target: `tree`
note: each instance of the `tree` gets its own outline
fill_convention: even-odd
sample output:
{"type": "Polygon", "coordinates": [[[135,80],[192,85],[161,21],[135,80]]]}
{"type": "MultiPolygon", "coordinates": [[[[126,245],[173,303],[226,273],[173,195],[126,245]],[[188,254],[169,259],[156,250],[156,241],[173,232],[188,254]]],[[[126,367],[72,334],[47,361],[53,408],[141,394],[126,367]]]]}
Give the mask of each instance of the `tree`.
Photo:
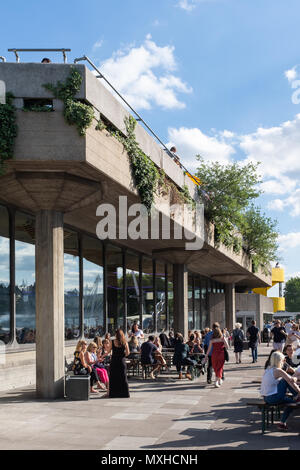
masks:
{"type": "Polygon", "coordinates": [[[292,312],[300,312],[300,277],[294,277],[287,281],[285,285],[284,294],[286,301],[286,310],[292,312]]]}
{"type": "Polygon", "coordinates": [[[262,267],[266,270],[270,262],[279,258],[276,254],[278,233],[276,229],[278,223],[261,213],[261,209],[253,205],[253,201],[263,192],[257,187],[261,181],[257,172],[258,164],[251,163],[244,165],[237,162],[231,164],[223,165],[217,162],[205,163],[202,157],[197,155],[200,165],[197,170],[197,175],[201,180],[202,188],[207,195],[205,203],[206,217],[215,225],[215,243],[220,243],[233,248],[235,252],[240,252],[242,246],[251,257],[255,268],[262,267]]]}
{"type": "Polygon", "coordinates": [[[201,165],[197,169],[197,176],[201,179],[202,187],[210,198],[206,204],[206,216],[215,226],[216,240],[234,248],[239,251],[241,238],[239,234],[243,216],[243,212],[252,200],[258,197],[262,192],[256,187],[260,182],[260,178],[257,174],[257,164],[251,163],[243,166],[238,163],[223,165],[217,162],[206,163],[200,155],[196,155],[201,165]]]}
{"type": "Polygon", "coordinates": [[[277,240],[278,236],[277,227],[277,221],[273,221],[272,219],[261,213],[261,209],[252,205],[243,215],[242,220],[241,231],[243,238],[243,245],[247,253],[251,256],[256,269],[260,266],[267,266],[272,261],[278,260],[277,251],[278,247],[277,240]]]}

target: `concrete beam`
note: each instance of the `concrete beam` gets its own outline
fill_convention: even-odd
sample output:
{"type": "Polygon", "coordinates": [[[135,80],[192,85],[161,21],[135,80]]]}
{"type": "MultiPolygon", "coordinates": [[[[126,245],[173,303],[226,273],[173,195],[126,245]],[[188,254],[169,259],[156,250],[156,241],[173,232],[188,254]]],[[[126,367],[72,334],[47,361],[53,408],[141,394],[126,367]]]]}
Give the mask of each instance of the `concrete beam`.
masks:
{"type": "Polygon", "coordinates": [[[63,214],[55,211],[43,210],[37,214],[36,223],[36,390],[39,397],[52,399],[64,396],[64,280],[64,253],[63,230],[63,214]]]}

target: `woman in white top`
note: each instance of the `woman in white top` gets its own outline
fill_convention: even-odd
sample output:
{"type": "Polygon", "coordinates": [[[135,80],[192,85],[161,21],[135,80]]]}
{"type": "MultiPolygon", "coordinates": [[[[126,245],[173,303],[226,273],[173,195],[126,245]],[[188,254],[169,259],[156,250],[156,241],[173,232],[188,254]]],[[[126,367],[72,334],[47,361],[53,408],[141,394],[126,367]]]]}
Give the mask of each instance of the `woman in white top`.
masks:
{"type": "MultiPolygon", "coordinates": [[[[300,390],[294,379],[281,369],[282,368],[285,358],[281,352],[277,351],[272,354],[269,367],[266,369],[262,378],[261,393],[266,403],[270,404],[287,403],[293,403],[294,399],[286,396],[287,389],[289,389],[293,395],[297,397],[296,402],[300,401],[300,390]]],[[[285,407],[281,420],[278,426],[279,430],[287,430],[286,421],[293,409],[290,407],[285,407]]]]}

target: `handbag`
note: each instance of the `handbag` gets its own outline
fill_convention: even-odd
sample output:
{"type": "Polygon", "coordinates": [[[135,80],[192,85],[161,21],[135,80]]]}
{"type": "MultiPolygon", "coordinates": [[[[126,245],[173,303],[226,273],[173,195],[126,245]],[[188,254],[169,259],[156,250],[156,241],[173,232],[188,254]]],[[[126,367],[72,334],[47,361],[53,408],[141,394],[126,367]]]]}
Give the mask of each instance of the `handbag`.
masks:
{"type": "Polygon", "coordinates": [[[224,357],[226,362],[230,361],[229,360],[229,354],[227,348],[224,348],[224,357]]]}

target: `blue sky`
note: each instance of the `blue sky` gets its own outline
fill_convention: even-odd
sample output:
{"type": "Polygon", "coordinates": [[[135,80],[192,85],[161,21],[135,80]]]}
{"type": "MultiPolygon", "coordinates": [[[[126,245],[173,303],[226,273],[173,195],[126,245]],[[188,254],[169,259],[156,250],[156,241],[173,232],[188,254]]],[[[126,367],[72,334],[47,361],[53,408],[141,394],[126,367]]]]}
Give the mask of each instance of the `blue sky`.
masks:
{"type": "MultiPolygon", "coordinates": [[[[130,101],[165,142],[175,144],[183,162],[191,169],[196,167],[195,155],[200,152],[206,160],[235,161],[260,161],[265,193],[259,202],[268,215],[279,220],[280,250],[287,277],[299,274],[300,230],[300,105],[293,95],[300,87],[300,74],[299,29],[300,2],[296,0],[154,0],[150,2],[134,0],[113,0],[109,2],[90,0],[84,4],[77,0],[61,2],[54,0],[49,4],[28,0],[1,4],[0,54],[14,61],[14,54],[6,52],[9,47],[39,48],[70,47],[69,63],[76,57],[86,54],[97,63],[103,72],[130,101]]],[[[40,61],[40,54],[23,54],[20,58],[25,61],[40,61]]],[[[53,61],[61,61],[60,56],[50,55],[53,61]]]]}

